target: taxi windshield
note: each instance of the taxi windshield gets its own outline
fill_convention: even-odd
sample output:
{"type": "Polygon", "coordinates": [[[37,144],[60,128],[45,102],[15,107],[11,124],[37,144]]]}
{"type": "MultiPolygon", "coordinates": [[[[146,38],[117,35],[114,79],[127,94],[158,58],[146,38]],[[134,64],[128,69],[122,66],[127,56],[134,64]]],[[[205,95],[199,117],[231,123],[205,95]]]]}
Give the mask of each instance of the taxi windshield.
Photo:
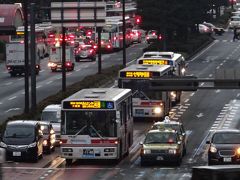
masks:
{"type": "Polygon", "coordinates": [[[168,132],[164,133],[166,132],[162,133],[157,132],[155,133],[148,133],[145,139],[144,144],[162,143],[177,143],[177,139],[175,134],[173,133],[166,133],[168,132]]]}

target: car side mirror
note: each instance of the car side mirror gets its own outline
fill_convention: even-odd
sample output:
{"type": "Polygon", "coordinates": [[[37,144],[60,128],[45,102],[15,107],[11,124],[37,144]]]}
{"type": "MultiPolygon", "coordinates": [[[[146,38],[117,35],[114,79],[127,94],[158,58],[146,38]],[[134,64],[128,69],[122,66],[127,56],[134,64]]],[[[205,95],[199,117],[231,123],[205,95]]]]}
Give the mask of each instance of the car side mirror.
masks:
{"type": "Polygon", "coordinates": [[[210,143],[209,139],[207,142],[206,140],[206,144],[210,144],[210,143]]]}
{"type": "Polygon", "coordinates": [[[139,142],[139,145],[143,145],[143,142],[139,142]]]}

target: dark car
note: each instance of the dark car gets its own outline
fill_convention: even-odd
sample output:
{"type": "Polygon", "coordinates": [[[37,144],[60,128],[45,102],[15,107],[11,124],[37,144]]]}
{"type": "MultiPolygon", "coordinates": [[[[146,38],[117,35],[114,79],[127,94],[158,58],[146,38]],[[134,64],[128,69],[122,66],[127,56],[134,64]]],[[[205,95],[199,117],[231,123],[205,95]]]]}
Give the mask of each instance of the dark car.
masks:
{"type": "Polygon", "coordinates": [[[0,148],[1,147],[6,149],[6,159],[9,160],[20,160],[18,159],[26,160],[30,160],[34,162],[38,161],[39,157],[42,157],[43,151],[43,134],[39,122],[30,120],[15,120],[13,121],[9,121],[4,129],[0,144],[0,148]]]}
{"type": "Polygon", "coordinates": [[[90,45],[82,45],[78,47],[75,51],[75,58],[76,62],[79,62],[81,58],[82,59],[91,59],[92,61],[96,61],[96,50],[90,45]]]}
{"type": "Polygon", "coordinates": [[[56,142],[56,137],[55,132],[51,123],[49,122],[44,121],[40,121],[41,129],[43,133],[43,149],[44,153],[48,153],[49,154],[53,151],[55,150],[56,142]]]}
{"type": "Polygon", "coordinates": [[[240,164],[240,130],[230,129],[226,130],[219,130],[214,132],[210,140],[206,142],[209,146],[208,151],[208,163],[209,165],[220,164],[240,164]]]}

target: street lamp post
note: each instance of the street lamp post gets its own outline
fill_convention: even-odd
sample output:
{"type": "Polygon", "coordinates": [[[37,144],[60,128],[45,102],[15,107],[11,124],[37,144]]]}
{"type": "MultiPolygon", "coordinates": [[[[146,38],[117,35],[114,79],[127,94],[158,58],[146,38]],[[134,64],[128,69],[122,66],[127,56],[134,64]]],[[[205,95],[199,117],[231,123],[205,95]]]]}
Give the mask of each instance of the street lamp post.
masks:
{"type": "Polygon", "coordinates": [[[123,66],[126,67],[126,30],[125,15],[125,0],[122,0],[122,14],[123,28],[123,66]]]}

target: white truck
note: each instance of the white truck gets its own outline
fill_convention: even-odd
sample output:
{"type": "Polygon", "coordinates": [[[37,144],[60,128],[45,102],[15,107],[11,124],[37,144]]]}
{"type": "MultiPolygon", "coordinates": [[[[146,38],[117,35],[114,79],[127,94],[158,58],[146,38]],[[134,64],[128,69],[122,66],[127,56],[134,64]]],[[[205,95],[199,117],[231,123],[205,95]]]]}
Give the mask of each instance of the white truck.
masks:
{"type": "MultiPolygon", "coordinates": [[[[7,69],[11,76],[12,77],[16,76],[17,75],[23,75],[21,74],[25,73],[25,62],[24,43],[18,42],[11,42],[6,44],[6,65],[7,69]]],[[[36,74],[39,74],[40,68],[40,58],[37,53],[38,53],[36,49],[36,74]]],[[[31,64],[30,55],[30,48],[29,51],[29,74],[30,72],[30,62],[31,64]]]]}
{"type": "MultiPolygon", "coordinates": [[[[62,48],[60,47],[52,46],[54,47],[50,47],[50,54],[49,58],[48,67],[52,70],[50,71],[55,72],[59,70],[62,70],[62,48]]],[[[65,67],[67,71],[73,71],[74,69],[75,64],[74,63],[75,58],[74,57],[74,51],[73,47],[69,46],[67,46],[66,49],[66,58],[65,67]]]]}

